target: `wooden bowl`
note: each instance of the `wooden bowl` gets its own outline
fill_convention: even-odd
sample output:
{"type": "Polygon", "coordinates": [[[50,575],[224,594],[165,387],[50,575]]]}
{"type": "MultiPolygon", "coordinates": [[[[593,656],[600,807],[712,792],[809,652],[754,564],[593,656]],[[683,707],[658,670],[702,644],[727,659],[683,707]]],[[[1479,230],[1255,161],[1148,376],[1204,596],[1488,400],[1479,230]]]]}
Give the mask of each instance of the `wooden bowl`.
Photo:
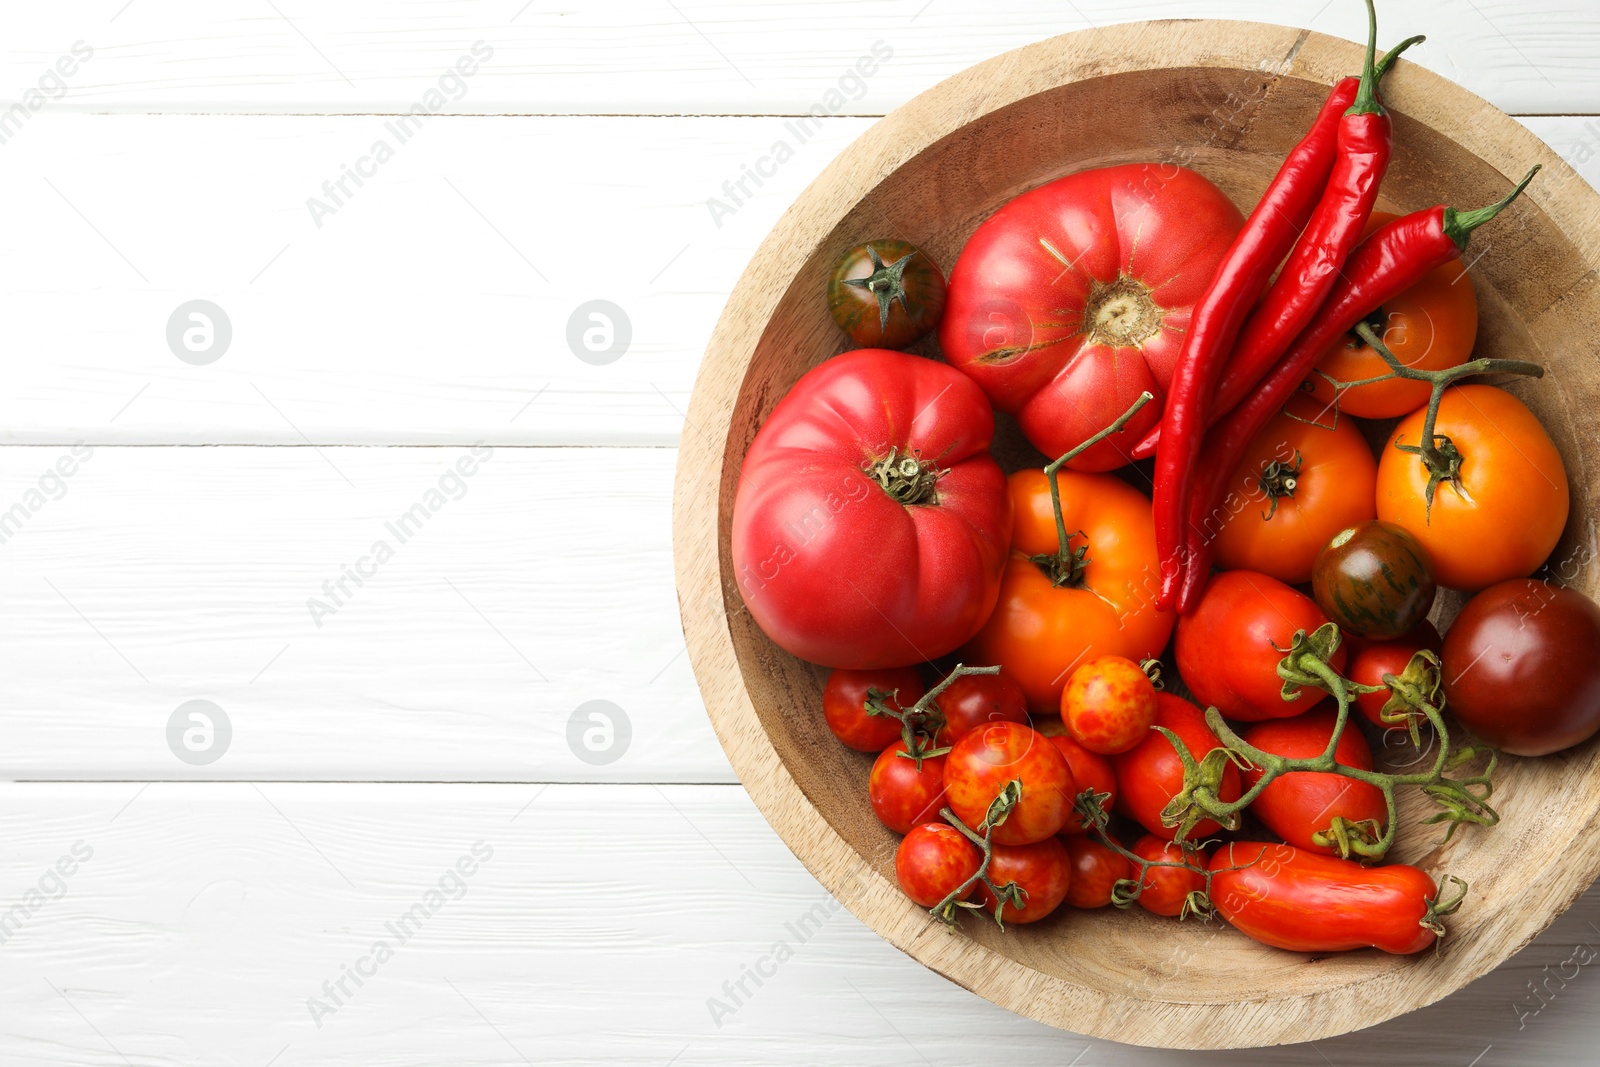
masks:
{"type": "MultiPolygon", "coordinates": [[[[1007,932],[967,918],[953,934],[898,892],[891,865],[897,838],[875,820],[866,797],[867,756],[846,751],[829,736],[819,710],[824,671],[778,650],[744,612],[731,570],[729,529],[739,467],[757,427],[800,375],[845,346],[824,305],[825,278],[837,253],[862,239],[893,236],[917,242],[948,269],[974,227],[1014,195],[1069,172],[1135,161],[1180,162],[1204,172],[1248,210],[1312,119],[1333,81],[1360,68],[1360,47],[1307,31],[1244,22],[1171,21],[1074,32],[1002,55],[943,82],[882,120],[837,158],[791,207],[760,247],[715,330],[689,406],[677,473],[674,525],[677,581],[690,656],[715,729],[736,771],[768,821],[824,886],[879,935],[958,984],[1022,1015],[1097,1038],[1176,1048],[1246,1047],[1317,1039],[1371,1025],[1435,1001],[1497,966],[1541,931],[1588,886],[1600,867],[1600,764],[1595,743],[1540,760],[1505,759],[1494,798],[1503,820],[1496,829],[1465,829],[1446,847],[1415,796],[1404,809],[1395,859],[1463,876],[1473,887],[1440,956],[1394,957],[1371,951],[1311,957],[1260,946],[1222,924],[1157,919],[1139,911],[1071,911],[1007,932]]],[[[1482,308],[1479,353],[1536,360],[1549,370],[1544,380],[1513,387],[1539,414],[1563,452],[1572,482],[1572,520],[1556,555],[1577,588],[1596,595],[1594,470],[1600,470],[1600,368],[1594,359],[1593,325],[1600,322],[1600,199],[1561,159],[1517,122],[1449,81],[1403,61],[1384,84],[1397,144],[1381,206],[1405,212],[1440,203],[1467,208],[1496,201],[1535,162],[1545,167],[1521,202],[1475,237],[1468,257],[1482,308]]],[[[1387,41],[1419,28],[1389,25],[1387,41]]]]}

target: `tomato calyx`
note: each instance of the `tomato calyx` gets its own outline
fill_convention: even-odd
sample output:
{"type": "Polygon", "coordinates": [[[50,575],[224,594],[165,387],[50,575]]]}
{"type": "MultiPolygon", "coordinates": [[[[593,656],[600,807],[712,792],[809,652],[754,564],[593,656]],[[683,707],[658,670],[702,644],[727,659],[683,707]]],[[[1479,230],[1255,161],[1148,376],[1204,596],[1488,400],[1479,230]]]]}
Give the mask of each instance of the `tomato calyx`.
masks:
{"type": "Polygon", "coordinates": [[[905,307],[906,295],[903,276],[907,266],[917,254],[916,249],[890,264],[885,264],[875,246],[870,243],[866,246],[873,268],[872,273],[861,279],[843,279],[843,284],[865,289],[874,295],[879,305],[879,332],[886,331],[892,303],[897,300],[905,307]]]}
{"type": "Polygon", "coordinates": [[[1162,330],[1165,311],[1154,299],[1152,287],[1126,273],[1121,273],[1109,283],[1090,278],[1090,289],[1085,303],[1082,332],[1092,343],[1112,347],[1138,347],[1162,330]]]}
{"type": "Polygon", "coordinates": [[[979,910],[985,905],[967,899],[974,888],[982,882],[995,899],[994,918],[998,926],[1004,931],[1003,912],[1008,904],[1017,910],[1026,907],[1028,893],[1021,885],[1013,881],[997,886],[988,875],[993,856],[992,836],[994,829],[1003,823],[1022,798],[1023,784],[1020,779],[1012,779],[1001,790],[986,810],[985,817],[976,830],[969,827],[948,807],[941,809],[941,817],[981,850],[982,858],[979,866],[972,876],[953,890],[930,910],[930,914],[953,928],[959,914],[958,909],[979,910]]]}
{"type": "Polygon", "coordinates": [[[1419,725],[1426,720],[1425,708],[1430,705],[1443,706],[1443,683],[1441,661],[1437,654],[1428,649],[1421,649],[1414,654],[1400,675],[1385,674],[1380,677],[1391,694],[1380,710],[1379,716],[1383,723],[1393,726],[1405,726],[1414,747],[1420,749],[1422,745],[1419,732],[1419,725]]]}
{"type": "Polygon", "coordinates": [[[1456,886],[1456,894],[1448,899],[1443,899],[1443,885],[1441,881],[1440,893],[1428,902],[1426,912],[1418,924],[1433,933],[1441,941],[1436,941],[1436,952],[1447,931],[1441,919],[1458,911],[1470,888],[1469,883],[1455,875],[1449,875],[1445,878],[1456,886]]]}
{"type": "Polygon", "coordinates": [[[888,454],[881,458],[869,460],[865,466],[865,471],[890,497],[903,506],[934,506],[938,504],[937,481],[949,471],[923,459],[917,452],[900,453],[897,446],[891,446],[888,454]]]}
{"type": "Polygon", "coordinates": [[[862,706],[867,715],[893,718],[901,723],[904,749],[898,756],[915,761],[916,771],[921,772],[923,760],[944,755],[951,751],[951,746],[936,746],[935,737],[947,722],[937,703],[937,697],[959,678],[971,675],[994,675],[1000,672],[1000,666],[970,667],[958,663],[950,673],[909,708],[897,710],[893,704],[898,692],[886,693],[875,688],[869,689],[862,706]]]}
{"type": "Polygon", "coordinates": [[[1314,832],[1311,840],[1322,847],[1334,849],[1341,858],[1348,858],[1353,854],[1362,855],[1362,849],[1369,850],[1377,845],[1382,835],[1382,827],[1377,819],[1369,819],[1353,821],[1340,816],[1334,816],[1328,828],[1314,832]]]}
{"type": "Polygon", "coordinates": [[[1278,510],[1280,498],[1287,497],[1292,499],[1299,484],[1299,478],[1304,462],[1302,453],[1296,448],[1292,462],[1288,463],[1276,460],[1269,461],[1263,468],[1258,478],[1258,486],[1268,499],[1269,509],[1263,516],[1263,521],[1270,521],[1278,510]]]}

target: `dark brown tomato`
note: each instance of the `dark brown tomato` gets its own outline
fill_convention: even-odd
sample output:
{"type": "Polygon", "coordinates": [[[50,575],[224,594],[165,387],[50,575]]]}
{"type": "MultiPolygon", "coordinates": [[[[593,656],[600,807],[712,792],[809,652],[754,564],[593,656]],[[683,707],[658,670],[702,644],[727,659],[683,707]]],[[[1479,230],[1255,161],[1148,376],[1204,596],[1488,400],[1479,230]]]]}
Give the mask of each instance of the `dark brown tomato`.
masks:
{"type": "Polygon", "coordinates": [[[1314,597],[1324,613],[1344,630],[1370,640],[1386,640],[1402,636],[1427,616],[1438,590],[1429,553],[1411,533],[1393,523],[1373,519],[1348,528],[1335,535],[1316,557],[1312,575],[1314,597]]]}
{"type": "Polygon", "coordinates": [[[908,242],[881,238],[850,249],[838,261],[828,284],[828,307],[834,319],[858,347],[903,349],[937,328],[945,305],[946,281],[939,268],[927,254],[908,242]]]}
{"type": "Polygon", "coordinates": [[[1560,751],[1586,740],[1600,730],[1600,606],[1574,590],[1533,579],[1512,579],[1487,588],[1467,603],[1445,635],[1442,658],[1447,707],[1479,738],[1513,755],[1536,756],[1560,751]]]}

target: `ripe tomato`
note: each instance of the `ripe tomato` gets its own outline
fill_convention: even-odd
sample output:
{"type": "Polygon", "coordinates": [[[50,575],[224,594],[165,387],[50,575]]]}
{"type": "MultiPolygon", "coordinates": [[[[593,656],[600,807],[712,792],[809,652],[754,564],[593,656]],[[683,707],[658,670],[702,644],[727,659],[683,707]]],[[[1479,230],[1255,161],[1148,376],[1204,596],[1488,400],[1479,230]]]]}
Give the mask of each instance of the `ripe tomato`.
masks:
{"type": "Polygon", "coordinates": [[[946,724],[936,732],[936,744],[941,747],[949,746],[986,723],[1003,721],[1027,724],[1028,718],[1026,698],[1017,682],[1003,671],[992,675],[961,675],[936,697],[935,703],[946,724]]]}
{"type": "Polygon", "coordinates": [[[1079,470],[1106,471],[1130,462],[1129,451],[1156,424],[1194,306],[1209,288],[1216,267],[1242,224],[1242,216],[1227,196],[1200,174],[1172,165],[1135,164],[1090,170],[1064,177],[1016,197],[983,223],[971,237],[953,268],[939,343],[947,359],[978,382],[998,409],[1014,415],[1027,438],[1049,458],[1059,456],[1110,424],[1146,389],[1157,398],[1130,421],[1125,435],[1099,443],[1072,462],[1079,470]]]}
{"type": "MultiPolygon", "coordinates": [[[[1176,665],[1186,685],[1200,702],[1217,706],[1227,718],[1245,721],[1293,717],[1311,708],[1327,694],[1319,690],[1302,688],[1297,699],[1284,701],[1277,666],[1297,630],[1312,632],[1328,621],[1314,601],[1270,576],[1247,571],[1227,571],[1212,576],[1193,613],[1179,620],[1175,645],[1176,665]]],[[[1347,654],[1341,644],[1329,662],[1336,671],[1342,669],[1347,654]]]]}
{"type": "Polygon", "coordinates": [[[1148,498],[1116,477],[1061,470],[1057,480],[1066,530],[1082,532],[1071,540],[1074,550],[1085,548],[1085,565],[1060,586],[1031,557],[1056,553],[1057,537],[1047,477],[1037,468],[1013,473],[1008,480],[1015,518],[1012,546],[994,612],[962,653],[968,663],[999,663],[1021,684],[1033,714],[1040,716],[1059,714],[1061,693],[1073,668],[1104,653],[1122,655],[1137,662],[1160,654],[1171,634],[1175,614],[1154,609],[1154,593],[1159,584],[1153,522],[1148,498]]]}
{"type": "Polygon", "coordinates": [[[1217,510],[1216,559],[1220,568],[1253,570],[1292,584],[1308,582],[1317,553],[1340,530],[1374,516],[1377,465],[1366,439],[1349,418],[1313,425],[1286,412],[1276,415],[1256,436],[1229,482],[1229,493],[1217,510]]]}
{"type": "Polygon", "coordinates": [[[886,826],[898,833],[905,834],[915,825],[940,821],[940,810],[947,804],[944,781],[946,756],[924,757],[919,771],[916,761],[900,754],[908,751],[904,741],[900,739],[885,749],[874,762],[869,778],[869,798],[874,811],[886,826]]]}
{"type": "Polygon", "coordinates": [[[1324,613],[1344,631],[1369,640],[1390,640],[1401,636],[1423,621],[1433,605],[1437,589],[1428,552],[1410,533],[1395,524],[1375,520],[1358,524],[1337,533],[1315,559],[1312,577],[1314,597],[1324,613]]]}
{"type": "Polygon", "coordinates": [[[1444,391],[1434,432],[1448,438],[1460,455],[1459,480],[1439,482],[1429,514],[1426,492],[1430,474],[1418,455],[1396,449],[1395,444],[1418,445],[1425,412],[1415,412],[1400,423],[1380,457],[1377,496],[1378,518],[1403,526],[1429,551],[1439,585],[1472,592],[1504,580],[1531,574],[1554,549],[1568,517],[1569,493],[1566,471],[1558,450],[1534,414],[1509,392],[1491,386],[1461,385],[1444,391]]]}
{"type": "MultiPolygon", "coordinates": [[[[1382,306],[1368,320],[1401,364],[1423,370],[1438,370],[1458,365],[1469,359],[1478,333],[1478,307],[1471,277],[1458,257],[1434,269],[1414,286],[1382,306]]],[[[1335,390],[1328,378],[1348,383],[1389,374],[1389,367],[1375,351],[1352,333],[1331,347],[1308,380],[1307,391],[1325,409],[1333,403],[1335,390]]],[[[1430,389],[1427,382],[1393,379],[1347,389],[1339,398],[1340,412],[1364,418],[1385,419],[1404,415],[1428,403],[1430,389]]],[[[1366,233],[1397,217],[1390,213],[1373,211],[1366,233]]]]}
{"type": "MultiPolygon", "coordinates": [[[[1177,828],[1162,826],[1161,813],[1171,799],[1181,791],[1184,776],[1182,764],[1176,751],[1165,735],[1153,731],[1133,750],[1111,757],[1118,784],[1116,810],[1134,819],[1151,834],[1166,840],[1173,839],[1177,828]]],[[[1174,731],[1197,762],[1221,744],[1206,723],[1203,711],[1188,701],[1169,693],[1158,692],[1156,725],[1174,731]]],[[[1218,797],[1224,801],[1236,800],[1241,794],[1237,769],[1230,763],[1224,771],[1218,797]]],[[[1212,819],[1200,821],[1188,837],[1196,841],[1222,828],[1212,819]]]]}
{"type": "Polygon", "coordinates": [[[1025,725],[1003,722],[982,727],[958,741],[946,758],[945,783],[950,808],[970,829],[979,830],[990,806],[1010,781],[1021,780],[1022,796],[1003,823],[995,828],[991,840],[997,844],[1020,845],[1042,840],[1059,833],[1066,821],[1078,791],[1064,757],[1048,739],[1025,725]]]}
{"type": "MultiPolygon", "coordinates": [[[[1328,855],[1336,854],[1336,848],[1314,842],[1313,835],[1329,828],[1336,816],[1352,823],[1373,819],[1380,835],[1388,814],[1382,791],[1373,785],[1334,773],[1294,772],[1276,777],[1249,807],[1271,831],[1293,846],[1328,855]]],[[[1244,741],[1265,752],[1288,758],[1307,758],[1321,755],[1333,733],[1337,715],[1332,708],[1322,708],[1291,718],[1257,723],[1240,734],[1244,741]]],[[[1369,745],[1354,722],[1347,723],[1334,754],[1339,764],[1361,770],[1373,770],[1373,758],[1369,745]]],[[[1262,776],[1261,769],[1252,766],[1241,771],[1243,789],[1249,791],[1262,776]]]]}
{"type": "MultiPolygon", "coordinates": [[[[1189,894],[1205,889],[1205,878],[1201,871],[1180,867],[1153,866],[1146,868],[1140,882],[1138,902],[1144,909],[1161,916],[1177,917],[1183,914],[1189,894]]],[[[1152,835],[1145,835],[1129,850],[1147,861],[1178,863],[1184,859],[1184,850],[1174,842],[1152,835]]],[[[1197,851],[1189,861],[1194,867],[1205,868],[1206,858],[1203,851],[1197,851]]]]}
{"type": "Polygon", "coordinates": [[[1220,847],[1211,861],[1211,898],[1219,913],[1237,929],[1261,943],[1296,952],[1327,952],[1373,947],[1389,953],[1410,954],[1430,947],[1438,937],[1422,924],[1438,889],[1426,872],[1400,864],[1372,867],[1279,844],[1243,842],[1220,847]]]}
{"type": "Polygon", "coordinates": [[[932,331],[938,324],[946,298],[946,282],[934,260],[914,245],[900,240],[880,239],[849,249],[838,261],[828,283],[828,306],[833,318],[857,346],[902,349],[932,331]]]}
{"type": "Polygon", "coordinates": [[[1579,592],[1543,581],[1518,579],[1491,586],[1467,602],[1445,635],[1443,647],[1443,673],[1448,707],[1462,723],[1486,742],[1515,755],[1536,756],[1556,752],[1586,740],[1600,730],[1600,607],[1579,592]]]}
{"type": "Polygon", "coordinates": [[[1112,904],[1112,891],[1116,882],[1133,877],[1133,866],[1125,857],[1086,834],[1062,838],[1071,869],[1070,885],[1065,899],[1069,906],[1082,909],[1092,909],[1112,904]]]}
{"type": "Polygon", "coordinates": [[[1091,752],[1106,755],[1127,751],[1144,739],[1156,717],[1156,690],[1140,665],[1122,656],[1108,655],[1088,660],[1073,672],[1061,697],[1061,718],[1067,734],[1091,752]]]}
{"type": "MultiPolygon", "coordinates": [[[[1432,623],[1425,619],[1409,632],[1391,641],[1364,642],[1353,647],[1345,674],[1348,679],[1362,685],[1384,686],[1384,675],[1401,676],[1417,651],[1427,649],[1437,654],[1442,650],[1442,640],[1432,623]]],[[[1393,694],[1387,691],[1361,694],[1355,698],[1357,709],[1366,720],[1383,729],[1404,729],[1403,724],[1383,722],[1381,711],[1393,694]]]]}
{"type": "MultiPolygon", "coordinates": [[[[993,845],[988,877],[1000,888],[1011,882],[1017,883],[1026,894],[1025,905],[1019,909],[1007,904],[1001,917],[1005,921],[1028,923],[1043,919],[1057,909],[1069,891],[1072,869],[1066,849],[1059,839],[1052,836],[1029,844],[1011,846],[1000,844],[993,845]]],[[[995,912],[995,895],[980,881],[978,888],[978,898],[989,911],[995,912]]]]}
{"type": "Polygon", "coordinates": [[[737,582],[752,617],[776,644],[797,656],[827,666],[865,669],[915,664],[953,651],[975,633],[994,607],[1010,534],[1010,504],[1002,473],[987,449],[993,432],[993,412],[971,380],[935,361],[880,349],[862,349],[831,358],[806,374],[777,405],[753,440],[741,471],[732,522],[732,556],[737,582]]]}
{"type": "Polygon", "coordinates": [[[928,909],[936,906],[977,872],[982,860],[981,850],[953,827],[943,822],[930,822],[914,826],[899,843],[895,859],[895,869],[900,888],[914,902],[928,909]]]}
{"type": "Polygon", "coordinates": [[[878,752],[902,736],[902,724],[892,716],[868,715],[865,709],[869,694],[873,689],[886,695],[886,704],[897,711],[904,711],[916,703],[927,690],[915,668],[906,667],[871,671],[835,670],[830,673],[823,689],[823,711],[829,730],[844,744],[859,751],[878,752]]]}
{"type": "MultiPolygon", "coordinates": [[[[1079,795],[1092,788],[1096,793],[1110,794],[1106,803],[1108,810],[1116,803],[1117,787],[1114,769],[1108,758],[1090,751],[1063,733],[1048,735],[1051,742],[1065,758],[1079,795]]],[[[1062,829],[1063,834],[1082,834],[1088,829],[1074,807],[1062,829]]]]}

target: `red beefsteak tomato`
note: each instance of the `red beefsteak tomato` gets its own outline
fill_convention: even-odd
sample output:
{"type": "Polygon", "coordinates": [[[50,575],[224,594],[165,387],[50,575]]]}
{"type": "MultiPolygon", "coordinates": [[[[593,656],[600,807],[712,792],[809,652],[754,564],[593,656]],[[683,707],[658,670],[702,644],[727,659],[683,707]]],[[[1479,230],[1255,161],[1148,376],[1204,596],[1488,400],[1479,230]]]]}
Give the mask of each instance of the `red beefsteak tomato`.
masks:
{"type": "MultiPolygon", "coordinates": [[[[939,342],[947,360],[979,382],[997,409],[1015,415],[1027,438],[1047,456],[1058,457],[1112,422],[1147,389],[1162,402],[1193,311],[1243,221],[1238,209],[1213,183],[1195,172],[1169,163],[1102,167],[1061,178],[1014,198],[978,228],[961,252],[950,277],[939,342]]],[[[1130,462],[1130,449],[1160,420],[1161,402],[1145,406],[1123,433],[1084,452],[1071,466],[1086,471],[1109,471],[1130,462]]]]}
{"type": "Polygon", "coordinates": [[[1011,532],[1011,505],[1004,476],[989,452],[994,416],[980,389],[967,377],[933,360],[880,349],[861,349],[835,357],[808,372],[777,405],[752,442],[741,471],[732,524],[733,565],[740,591],[753,618],[779,646],[804,659],[835,668],[872,669],[920,663],[951,652],[976,633],[995,605],[1011,532]]]}

